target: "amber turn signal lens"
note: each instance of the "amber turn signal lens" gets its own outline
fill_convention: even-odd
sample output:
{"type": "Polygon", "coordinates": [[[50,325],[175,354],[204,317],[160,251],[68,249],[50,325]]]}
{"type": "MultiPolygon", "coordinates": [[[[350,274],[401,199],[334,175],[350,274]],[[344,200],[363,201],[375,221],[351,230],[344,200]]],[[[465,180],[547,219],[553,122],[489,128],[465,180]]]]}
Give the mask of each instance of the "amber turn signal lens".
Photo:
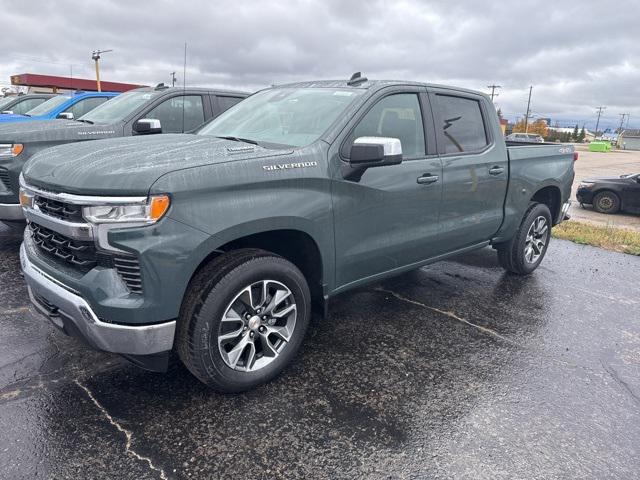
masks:
{"type": "Polygon", "coordinates": [[[156,221],[160,219],[164,215],[168,209],[170,205],[170,199],[168,195],[160,195],[156,196],[152,196],[150,200],[149,217],[151,220],[156,221]]]}
{"type": "Polygon", "coordinates": [[[19,201],[21,206],[26,207],[31,207],[32,205],[33,196],[32,196],[22,189],[20,189],[19,196],[19,201]]]}
{"type": "Polygon", "coordinates": [[[13,156],[18,156],[23,150],[23,144],[13,144],[12,148],[12,152],[13,156]]]}

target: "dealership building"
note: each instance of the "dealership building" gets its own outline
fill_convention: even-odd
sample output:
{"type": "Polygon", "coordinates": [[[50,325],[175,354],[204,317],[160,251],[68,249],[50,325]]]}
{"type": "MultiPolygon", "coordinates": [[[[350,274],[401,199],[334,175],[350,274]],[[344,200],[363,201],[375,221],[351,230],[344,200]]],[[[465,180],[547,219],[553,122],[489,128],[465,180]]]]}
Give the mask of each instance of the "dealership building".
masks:
{"type": "MultiPolygon", "coordinates": [[[[36,74],[30,73],[24,73],[22,74],[12,75],[10,78],[12,87],[22,87],[20,91],[26,93],[60,93],[69,92],[78,90],[87,91],[97,91],[97,82],[93,79],[87,79],[36,74]],[[23,87],[26,87],[26,92],[23,87]]],[[[101,90],[107,92],[123,92],[144,86],[133,84],[105,81],[101,81],[101,90]]]]}

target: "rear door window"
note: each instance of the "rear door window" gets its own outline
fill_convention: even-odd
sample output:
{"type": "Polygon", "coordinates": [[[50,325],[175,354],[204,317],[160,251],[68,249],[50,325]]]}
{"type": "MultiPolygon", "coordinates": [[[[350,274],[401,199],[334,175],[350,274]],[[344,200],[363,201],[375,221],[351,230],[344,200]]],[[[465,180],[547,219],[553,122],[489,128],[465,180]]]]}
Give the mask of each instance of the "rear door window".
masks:
{"type": "Polygon", "coordinates": [[[489,144],[479,101],[475,99],[448,95],[436,94],[435,101],[436,129],[439,130],[444,143],[443,148],[445,154],[472,152],[481,150],[489,144]]]}
{"type": "Polygon", "coordinates": [[[65,110],[65,111],[73,114],[75,119],[76,119],[82,116],[95,108],[110,99],[107,97],[89,97],[81,100],[65,110]]]}
{"type": "Polygon", "coordinates": [[[48,99],[46,98],[34,98],[30,99],[26,99],[13,106],[11,109],[14,114],[23,114],[34,108],[42,103],[48,99]]]}
{"type": "Polygon", "coordinates": [[[155,119],[160,120],[163,133],[179,133],[188,132],[198,127],[204,123],[205,117],[202,97],[199,95],[175,96],[166,100],[144,115],[144,118],[155,119]]]}

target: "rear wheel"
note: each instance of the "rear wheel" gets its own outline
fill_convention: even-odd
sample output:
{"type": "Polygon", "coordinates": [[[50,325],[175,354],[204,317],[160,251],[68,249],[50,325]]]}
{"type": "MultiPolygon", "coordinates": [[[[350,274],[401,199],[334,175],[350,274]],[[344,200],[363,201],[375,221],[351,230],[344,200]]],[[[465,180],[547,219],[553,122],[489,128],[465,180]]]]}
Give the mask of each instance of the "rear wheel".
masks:
{"type": "Polygon", "coordinates": [[[176,344],[180,358],[189,370],[201,381],[222,392],[239,392],[253,388],[274,378],[291,362],[302,342],[310,317],[310,294],[305,278],[295,265],[282,258],[261,250],[239,250],[219,257],[201,271],[191,283],[183,304],[179,321],[176,344]]]}
{"type": "Polygon", "coordinates": [[[596,211],[600,213],[611,214],[617,213],[620,208],[620,199],[618,195],[613,192],[609,191],[603,191],[596,194],[593,200],[593,206],[596,211]]]}
{"type": "Polygon", "coordinates": [[[499,262],[503,268],[515,274],[524,275],[530,274],[538,267],[545,255],[549,244],[552,223],[550,209],[544,204],[535,203],[531,205],[527,211],[516,234],[511,241],[497,247],[499,262]]]}

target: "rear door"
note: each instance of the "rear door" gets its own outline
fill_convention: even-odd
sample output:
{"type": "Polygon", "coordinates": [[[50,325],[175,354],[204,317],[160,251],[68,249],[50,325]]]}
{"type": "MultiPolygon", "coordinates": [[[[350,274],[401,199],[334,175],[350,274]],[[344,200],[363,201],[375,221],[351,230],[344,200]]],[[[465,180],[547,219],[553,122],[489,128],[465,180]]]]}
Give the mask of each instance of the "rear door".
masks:
{"type": "Polygon", "coordinates": [[[441,164],[435,149],[435,142],[426,89],[419,87],[406,87],[387,90],[376,95],[363,106],[341,143],[339,165],[334,174],[332,199],[335,228],[336,262],[336,285],[341,287],[375,275],[402,267],[431,257],[438,234],[438,215],[441,198],[441,164]],[[345,168],[351,146],[357,137],[397,137],[402,143],[403,159],[402,164],[370,168],[359,178],[348,178],[345,168]]]}
{"type": "Polygon", "coordinates": [[[508,163],[504,141],[499,144],[490,122],[497,118],[495,112],[490,112],[486,109],[494,107],[487,104],[482,96],[469,93],[432,88],[430,94],[434,117],[438,150],[443,166],[443,198],[440,214],[442,248],[449,252],[490,239],[500,227],[503,217],[503,208],[508,180],[508,163]]]}

